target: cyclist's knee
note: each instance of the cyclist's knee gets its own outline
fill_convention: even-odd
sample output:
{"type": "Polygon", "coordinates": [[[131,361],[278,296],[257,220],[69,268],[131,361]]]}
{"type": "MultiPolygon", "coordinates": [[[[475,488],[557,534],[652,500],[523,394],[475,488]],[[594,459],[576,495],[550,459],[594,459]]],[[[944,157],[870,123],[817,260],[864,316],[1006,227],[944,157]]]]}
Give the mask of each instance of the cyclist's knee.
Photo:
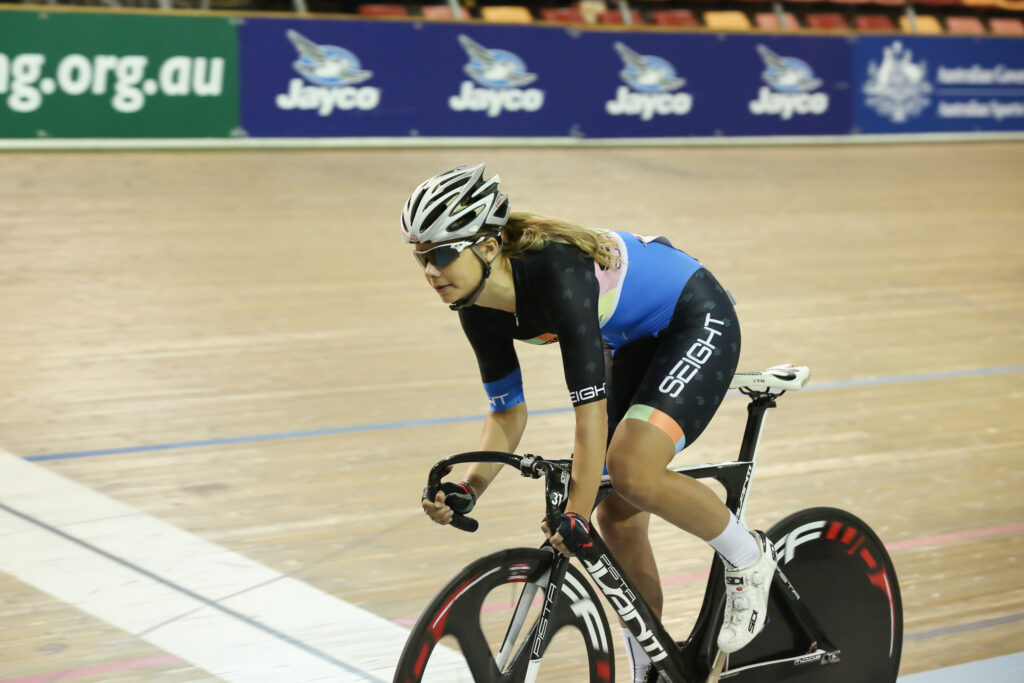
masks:
{"type": "Polygon", "coordinates": [[[652,482],[646,472],[646,468],[627,454],[617,458],[608,457],[608,469],[613,487],[627,502],[639,509],[647,509],[654,493],[652,482]]]}
{"type": "Polygon", "coordinates": [[[613,494],[598,506],[594,514],[594,519],[605,537],[645,536],[649,524],[650,514],[639,509],[617,494],[613,494]]]}

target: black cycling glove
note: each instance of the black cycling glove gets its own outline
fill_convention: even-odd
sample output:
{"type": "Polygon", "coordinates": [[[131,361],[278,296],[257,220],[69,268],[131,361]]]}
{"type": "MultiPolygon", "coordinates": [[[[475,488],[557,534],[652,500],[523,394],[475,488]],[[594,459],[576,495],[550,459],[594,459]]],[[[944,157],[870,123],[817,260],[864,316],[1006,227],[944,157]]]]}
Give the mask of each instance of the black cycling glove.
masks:
{"type": "Polygon", "coordinates": [[[575,554],[582,548],[588,548],[593,545],[588,522],[580,515],[576,513],[570,512],[562,515],[557,531],[561,535],[565,547],[571,552],[575,554]]]}
{"type": "MultiPolygon", "coordinates": [[[[476,496],[472,489],[465,481],[457,483],[446,482],[441,485],[441,490],[445,495],[445,503],[456,513],[464,515],[472,511],[475,505],[476,500],[476,496]]],[[[424,489],[423,497],[427,498],[427,490],[424,489]]]]}

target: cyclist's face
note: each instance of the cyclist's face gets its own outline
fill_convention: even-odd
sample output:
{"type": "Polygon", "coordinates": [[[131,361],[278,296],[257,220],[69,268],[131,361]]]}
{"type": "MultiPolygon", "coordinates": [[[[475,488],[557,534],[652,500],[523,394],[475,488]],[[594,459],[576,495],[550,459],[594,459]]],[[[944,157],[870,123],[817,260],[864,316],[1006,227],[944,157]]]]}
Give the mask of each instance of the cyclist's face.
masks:
{"type": "Polygon", "coordinates": [[[435,244],[424,244],[416,245],[414,255],[423,268],[424,275],[427,281],[445,303],[453,303],[471,292],[477,285],[482,272],[482,267],[469,248],[473,241],[457,241],[439,245],[435,244]]]}

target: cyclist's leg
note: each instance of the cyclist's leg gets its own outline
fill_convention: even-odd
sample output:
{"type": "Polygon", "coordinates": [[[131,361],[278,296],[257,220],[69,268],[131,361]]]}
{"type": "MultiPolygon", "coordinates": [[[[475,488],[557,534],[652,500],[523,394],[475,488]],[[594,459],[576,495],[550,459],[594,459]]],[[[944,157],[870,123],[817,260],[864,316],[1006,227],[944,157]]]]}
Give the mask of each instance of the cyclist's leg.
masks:
{"type": "Polygon", "coordinates": [[[728,510],[715,493],[700,482],[665,471],[665,467],[676,453],[696,441],[724,399],[738,362],[740,343],[739,325],[730,298],[708,271],[701,270],[686,284],[669,327],[659,333],[657,349],[610,444],[607,461],[615,489],[636,507],[653,513],[709,542],[735,570],[726,571],[730,598],[726,610],[726,624],[718,641],[722,649],[730,652],[744,646],[763,626],[775,557],[762,533],[753,537],[728,510]]]}
{"type": "MultiPolygon", "coordinates": [[[[713,491],[698,481],[666,471],[666,467],[677,452],[690,445],[699,437],[724,398],[738,362],[740,347],[740,329],[731,300],[710,273],[702,269],[696,272],[684,288],[670,324],[658,334],[641,370],[628,362],[630,375],[639,376],[622,419],[615,429],[609,448],[607,463],[616,490],[635,506],[658,515],[687,531],[709,541],[721,534],[730,521],[729,512],[713,491]]],[[[625,348],[617,353],[613,366],[618,364],[625,348]]]]}
{"type": "Polygon", "coordinates": [[[604,541],[640,592],[654,614],[661,618],[663,598],[658,570],[648,536],[650,513],[639,509],[617,494],[613,493],[596,510],[595,517],[604,541]]]}
{"type": "MultiPolygon", "coordinates": [[[[650,513],[639,509],[617,493],[612,493],[596,510],[594,516],[605,542],[636,586],[654,614],[660,618],[662,611],[663,597],[658,570],[648,535],[650,513]]],[[[609,441],[614,434],[619,423],[629,407],[633,396],[658,347],[658,341],[652,338],[639,341],[619,349],[607,363],[608,373],[607,381],[609,424],[609,441]]],[[[628,658],[633,671],[633,680],[644,681],[650,659],[620,619],[620,625],[628,658]]]]}
{"type": "Polygon", "coordinates": [[[661,429],[638,419],[627,419],[620,424],[612,440],[608,455],[608,468],[616,491],[635,507],[657,515],[686,531],[708,541],[718,536],[729,522],[729,511],[713,491],[697,480],[671,472],[665,469],[676,453],[674,445],[661,429]]]}

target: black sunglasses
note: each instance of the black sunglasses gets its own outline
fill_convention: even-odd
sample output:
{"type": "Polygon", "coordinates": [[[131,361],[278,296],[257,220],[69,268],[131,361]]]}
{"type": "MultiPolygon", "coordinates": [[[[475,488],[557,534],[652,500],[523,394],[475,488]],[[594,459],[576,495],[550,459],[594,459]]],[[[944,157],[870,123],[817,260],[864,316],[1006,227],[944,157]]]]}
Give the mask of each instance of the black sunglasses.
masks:
{"type": "Polygon", "coordinates": [[[487,239],[491,235],[486,235],[473,240],[467,240],[447,243],[436,246],[428,250],[414,250],[413,254],[421,268],[425,268],[428,263],[432,264],[437,268],[445,267],[454,261],[467,248],[487,239]]]}

